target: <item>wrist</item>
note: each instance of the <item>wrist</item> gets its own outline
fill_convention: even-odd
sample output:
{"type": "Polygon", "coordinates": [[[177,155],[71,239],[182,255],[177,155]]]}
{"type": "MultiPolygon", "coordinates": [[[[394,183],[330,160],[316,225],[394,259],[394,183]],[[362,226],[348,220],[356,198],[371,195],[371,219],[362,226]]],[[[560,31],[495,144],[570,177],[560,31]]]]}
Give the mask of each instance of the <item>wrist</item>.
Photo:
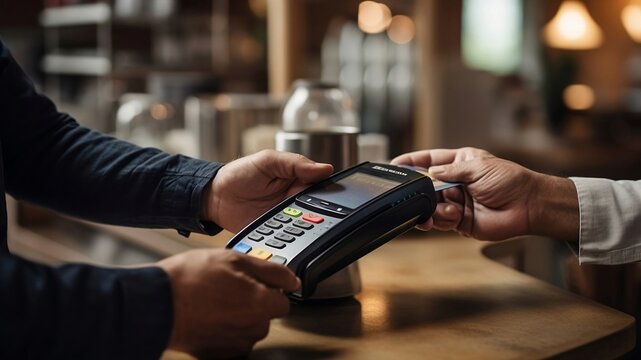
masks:
{"type": "Polygon", "coordinates": [[[546,236],[566,241],[574,242],[578,241],[580,216],[579,211],[578,197],[574,183],[570,179],[537,173],[534,174],[534,186],[528,206],[529,218],[529,226],[531,234],[536,235],[546,236]]]}
{"type": "Polygon", "coordinates": [[[213,189],[214,185],[214,179],[212,179],[205,187],[202,195],[200,215],[201,220],[209,221],[217,223],[214,218],[215,209],[217,208],[219,200],[216,197],[216,193],[213,189]]]}

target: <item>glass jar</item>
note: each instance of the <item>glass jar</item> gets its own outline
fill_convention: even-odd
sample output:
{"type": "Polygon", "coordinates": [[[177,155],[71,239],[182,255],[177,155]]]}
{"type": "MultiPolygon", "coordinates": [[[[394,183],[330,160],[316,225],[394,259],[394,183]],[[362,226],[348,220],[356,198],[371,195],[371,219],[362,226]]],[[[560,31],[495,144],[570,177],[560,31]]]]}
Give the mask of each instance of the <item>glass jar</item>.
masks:
{"type": "Polygon", "coordinates": [[[333,84],[310,80],[298,80],[294,82],[292,90],[285,103],[282,114],[283,124],[283,130],[289,132],[305,132],[360,133],[360,122],[353,108],[353,104],[349,96],[342,90],[333,84]]]}

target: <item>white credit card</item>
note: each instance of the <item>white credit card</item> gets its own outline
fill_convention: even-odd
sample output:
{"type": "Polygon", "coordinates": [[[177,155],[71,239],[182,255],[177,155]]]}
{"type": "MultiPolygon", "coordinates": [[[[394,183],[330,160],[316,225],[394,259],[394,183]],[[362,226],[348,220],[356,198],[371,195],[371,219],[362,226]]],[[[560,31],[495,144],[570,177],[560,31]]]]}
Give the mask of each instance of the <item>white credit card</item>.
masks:
{"type": "Polygon", "coordinates": [[[398,165],[401,167],[409,169],[415,171],[424,175],[432,180],[435,191],[438,192],[443,191],[443,190],[457,186],[462,186],[462,183],[448,182],[443,181],[436,179],[431,176],[426,168],[408,165],[398,165]]]}

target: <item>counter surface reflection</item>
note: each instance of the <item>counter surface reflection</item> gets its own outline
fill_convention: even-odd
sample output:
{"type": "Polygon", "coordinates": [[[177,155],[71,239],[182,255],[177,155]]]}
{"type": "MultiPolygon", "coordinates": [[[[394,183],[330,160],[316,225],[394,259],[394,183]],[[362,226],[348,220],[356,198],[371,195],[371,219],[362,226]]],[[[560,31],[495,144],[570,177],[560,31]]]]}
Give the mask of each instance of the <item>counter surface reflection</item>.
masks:
{"type": "MultiPolygon", "coordinates": [[[[457,236],[434,233],[428,235],[415,231],[396,239],[360,260],[364,291],[357,298],[294,305],[286,318],[273,321],[268,337],[256,345],[249,359],[472,359],[534,359],[555,357],[580,359],[615,358],[632,350],[635,343],[634,318],[575,295],[507,267],[483,256],[480,250],[488,244],[457,236]]],[[[170,352],[164,358],[174,358],[170,352]]]]}

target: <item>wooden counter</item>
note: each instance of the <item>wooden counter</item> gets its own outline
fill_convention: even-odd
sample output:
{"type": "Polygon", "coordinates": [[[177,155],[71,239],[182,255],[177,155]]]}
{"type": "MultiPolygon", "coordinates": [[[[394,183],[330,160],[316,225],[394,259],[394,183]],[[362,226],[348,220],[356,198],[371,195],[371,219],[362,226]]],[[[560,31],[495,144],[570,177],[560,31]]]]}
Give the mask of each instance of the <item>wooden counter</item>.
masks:
{"type": "MultiPolygon", "coordinates": [[[[288,317],[273,321],[269,336],[257,344],[249,358],[282,360],[295,359],[532,359],[555,357],[584,359],[615,358],[632,350],[635,342],[634,318],[575,295],[507,267],[485,257],[481,251],[489,244],[454,235],[413,231],[390,242],[359,261],[364,291],[354,299],[294,305],[288,317]]],[[[99,228],[143,247],[147,247],[164,256],[193,247],[223,247],[231,234],[224,232],[214,237],[193,234],[188,240],[169,230],[159,231],[120,228],[103,225],[99,228]]],[[[13,250],[27,249],[30,242],[25,230],[21,230],[20,243],[12,244],[13,250]]],[[[189,355],[168,351],[163,356],[164,360],[191,359],[189,355]]],[[[507,249],[516,242],[497,245],[507,249]]],[[[49,240],[33,244],[50,244],[49,240]]],[[[53,259],[57,263],[66,259],[53,259]]]]}
{"type": "Polygon", "coordinates": [[[455,236],[426,236],[416,231],[408,236],[394,240],[364,258],[360,262],[364,291],[356,299],[294,306],[288,318],[273,321],[269,336],[257,344],[250,359],[522,359],[557,357],[566,358],[614,358],[634,349],[634,318],[572,294],[513,270],[484,257],[480,252],[485,243],[455,236]]]}

